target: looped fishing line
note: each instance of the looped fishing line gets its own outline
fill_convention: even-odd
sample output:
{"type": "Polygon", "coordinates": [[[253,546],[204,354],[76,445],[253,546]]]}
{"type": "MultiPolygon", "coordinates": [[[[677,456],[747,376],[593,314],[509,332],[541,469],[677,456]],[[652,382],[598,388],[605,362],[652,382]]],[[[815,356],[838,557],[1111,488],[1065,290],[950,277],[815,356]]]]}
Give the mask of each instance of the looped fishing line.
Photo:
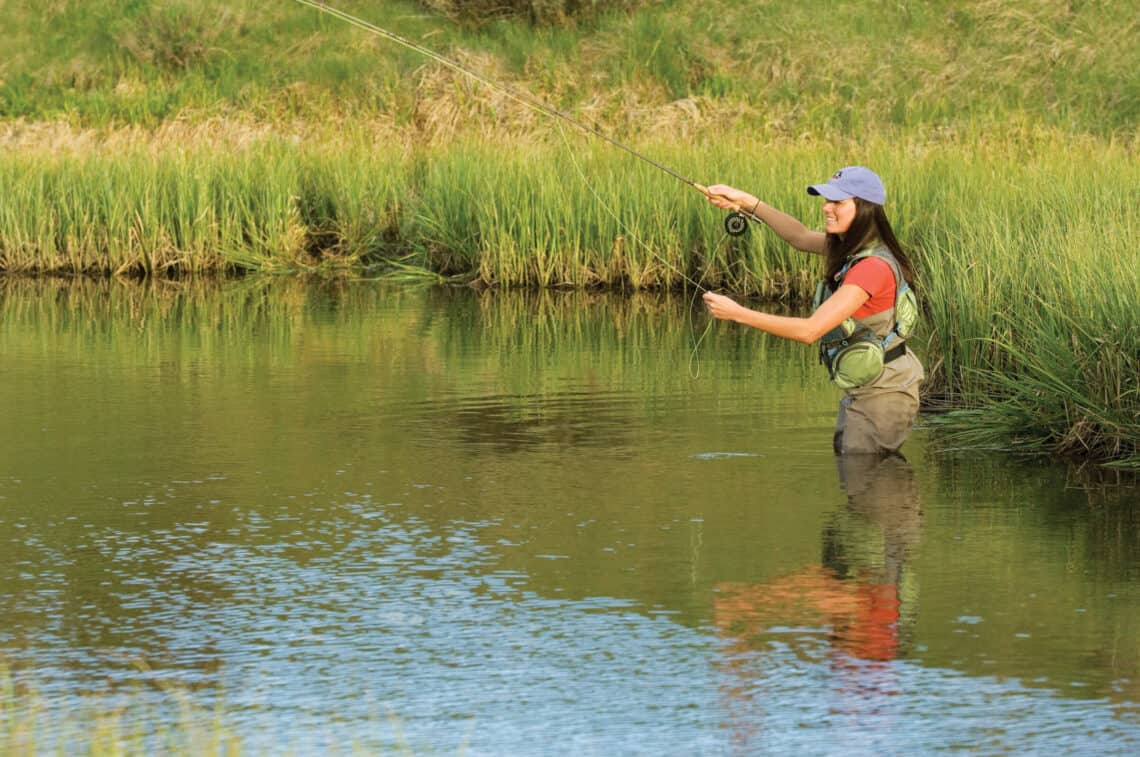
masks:
{"type": "Polygon", "coordinates": [[[609,203],[605,201],[591,183],[575,157],[574,152],[566,136],[561,124],[556,124],[560,135],[567,150],[567,154],[582,182],[605,212],[610,215],[626,235],[643,248],[652,256],[667,267],[672,270],[693,287],[695,293],[689,303],[687,318],[693,343],[688,366],[690,376],[693,380],[700,378],[700,364],[699,347],[711,330],[713,322],[710,318],[706,324],[705,328],[698,337],[693,317],[697,297],[702,293],[710,290],[702,284],[715,261],[720,248],[731,235],[726,231],[709,255],[704,269],[695,280],[655,250],[630,229],[613,209],[609,203]]]}
{"type": "MultiPolygon", "coordinates": [[[[530,94],[496,82],[420,44],[330,6],[322,0],[296,0],[302,4],[419,53],[492,89],[500,92],[524,106],[570,124],[599,138],[649,164],[709,197],[708,189],[667,166],[637,151],[599,130],[547,104],[530,94]]],[[[569,150],[576,169],[601,206],[612,215],[626,233],[655,257],[700,291],[708,291],[699,281],[695,281],[660,255],[631,232],[591,186],[573,157],[573,151],[569,150]]],[[[690,359],[690,376],[699,377],[699,346],[711,328],[711,321],[698,339],[691,316],[695,299],[690,305],[689,320],[694,343],[690,359]]],[[[739,219],[733,218],[731,224],[726,220],[726,234],[711,252],[706,268],[700,277],[701,282],[713,263],[720,247],[730,234],[743,233],[736,227],[739,219]]],[[[756,215],[737,210],[738,215],[761,221],[756,215]]],[[[559,132],[566,141],[559,122],[559,132]]]]}

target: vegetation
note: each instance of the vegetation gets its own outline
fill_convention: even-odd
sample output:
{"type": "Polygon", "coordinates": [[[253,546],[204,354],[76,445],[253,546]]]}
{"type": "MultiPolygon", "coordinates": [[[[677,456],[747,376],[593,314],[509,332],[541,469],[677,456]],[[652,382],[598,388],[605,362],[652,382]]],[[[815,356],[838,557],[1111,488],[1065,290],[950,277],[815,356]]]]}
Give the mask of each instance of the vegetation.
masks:
{"type": "MultiPolygon", "coordinates": [[[[1007,123],[1027,121],[1071,132],[1134,138],[1140,118],[1140,84],[1134,74],[1140,64],[1140,23],[1129,0],[1091,2],[970,0],[762,3],[671,1],[636,5],[625,0],[513,0],[495,7],[573,18],[584,8],[591,21],[535,27],[501,16],[476,26],[460,25],[407,0],[344,0],[333,5],[526,89],[620,133],[642,132],[689,138],[674,114],[680,99],[699,117],[687,129],[737,125],[761,140],[773,134],[830,136],[840,131],[859,136],[889,127],[926,132],[981,125],[1002,132],[1007,123]]],[[[487,97],[456,80],[439,87],[439,72],[416,54],[296,3],[247,0],[108,0],[98,3],[58,0],[37,4],[0,0],[6,28],[0,43],[0,117],[71,121],[86,126],[159,123],[174,118],[196,120],[242,113],[279,125],[292,119],[372,118],[414,128],[436,108],[455,108],[455,100],[487,97]]],[[[485,128],[496,134],[518,114],[499,109],[500,118],[460,124],[464,130],[485,128]]],[[[485,6],[463,0],[438,0],[447,9],[470,7],[478,18],[489,18],[485,6]]]]}
{"type": "Polygon", "coordinates": [[[523,19],[537,26],[562,26],[593,20],[600,14],[620,10],[626,10],[642,5],[638,0],[421,0],[424,6],[463,23],[471,25],[480,25],[492,20],[509,17],[523,19]]]}
{"type": "MultiPolygon", "coordinates": [[[[1140,23],[1123,0],[1101,2],[759,3],[519,2],[491,5],[457,0],[346,0],[340,7],[444,53],[492,79],[524,89],[699,181],[736,183],[810,222],[819,212],[801,188],[846,163],[867,163],[888,178],[891,214],[920,264],[929,316],[923,337],[930,402],[976,409],[939,419],[951,442],[1070,452],[1140,466],[1139,338],[1130,328],[1140,296],[1133,241],[1140,237],[1140,212],[1124,188],[1140,186],[1136,141],[1140,122],[1140,23]]],[[[699,195],[644,163],[403,48],[295,3],[215,2],[52,2],[41,8],[0,0],[8,32],[0,42],[0,182],[0,270],[12,273],[84,273],[179,276],[198,273],[382,268],[403,275],[502,286],[718,287],[739,293],[801,301],[817,271],[766,231],[731,241],[699,195]]]]}
{"type": "MultiPolygon", "coordinates": [[[[37,689],[21,680],[0,659],[0,748],[5,754],[17,756],[51,753],[83,753],[97,755],[151,754],[156,752],[186,754],[241,754],[241,741],[226,724],[221,699],[214,711],[204,710],[195,700],[190,690],[177,687],[154,675],[152,680],[157,696],[136,685],[130,692],[95,694],[77,697],[70,708],[51,707],[37,689]]],[[[150,667],[141,662],[137,666],[142,677],[151,674],[150,667]]]]}

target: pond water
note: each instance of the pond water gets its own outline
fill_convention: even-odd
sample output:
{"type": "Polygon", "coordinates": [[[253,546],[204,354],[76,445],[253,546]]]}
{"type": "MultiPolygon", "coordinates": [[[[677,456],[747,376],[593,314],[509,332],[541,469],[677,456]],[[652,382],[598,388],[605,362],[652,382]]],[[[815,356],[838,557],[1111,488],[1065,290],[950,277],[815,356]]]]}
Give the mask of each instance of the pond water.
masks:
{"type": "Polygon", "coordinates": [[[112,723],[136,745],[176,739],[202,717],[252,752],[344,750],[485,754],[915,753],[959,747],[984,752],[1140,752],[1140,495],[1127,483],[1095,483],[1073,469],[971,451],[935,452],[922,428],[905,445],[906,460],[838,462],[829,449],[837,392],[827,385],[810,349],[726,324],[709,325],[687,296],[472,291],[384,284],[256,280],[221,283],[0,282],[0,618],[4,745],[80,749],[94,722],[112,723]]]}

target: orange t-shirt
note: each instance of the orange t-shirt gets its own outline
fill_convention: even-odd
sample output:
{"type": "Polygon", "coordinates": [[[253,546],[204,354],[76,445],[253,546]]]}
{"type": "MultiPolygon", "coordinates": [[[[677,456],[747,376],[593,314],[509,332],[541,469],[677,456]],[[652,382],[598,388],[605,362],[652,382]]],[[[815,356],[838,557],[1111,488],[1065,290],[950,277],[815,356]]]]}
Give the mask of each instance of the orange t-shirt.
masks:
{"type": "Polygon", "coordinates": [[[895,278],[890,266],[886,261],[875,257],[868,257],[860,260],[848,270],[843,280],[843,284],[852,284],[858,286],[868,293],[869,298],[852,316],[857,319],[884,311],[894,306],[896,293],[895,278]]]}

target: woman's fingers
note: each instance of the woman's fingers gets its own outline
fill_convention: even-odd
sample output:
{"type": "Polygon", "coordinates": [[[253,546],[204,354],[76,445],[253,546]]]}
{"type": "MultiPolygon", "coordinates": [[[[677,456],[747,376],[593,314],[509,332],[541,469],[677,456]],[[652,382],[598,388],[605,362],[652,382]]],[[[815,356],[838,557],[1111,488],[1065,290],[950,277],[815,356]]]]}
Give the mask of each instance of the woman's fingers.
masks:
{"type": "Polygon", "coordinates": [[[713,204],[723,209],[731,209],[735,208],[735,203],[732,196],[738,191],[728,185],[714,184],[705,188],[707,199],[713,204]]]}
{"type": "Polygon", "coordinates": [[[729,185],[716,184],[703,188],[709,201],[721,209],[741,211],[756,204],[756,198],[743,191],[729,185]]]}
{"type": "Polygon", "coordinates": [[[711,292],[707,292],[703,295],[703,299],[711,315],[719,319],[730,319],[735,311],[739,306],[731,298],[711,292]]]}

